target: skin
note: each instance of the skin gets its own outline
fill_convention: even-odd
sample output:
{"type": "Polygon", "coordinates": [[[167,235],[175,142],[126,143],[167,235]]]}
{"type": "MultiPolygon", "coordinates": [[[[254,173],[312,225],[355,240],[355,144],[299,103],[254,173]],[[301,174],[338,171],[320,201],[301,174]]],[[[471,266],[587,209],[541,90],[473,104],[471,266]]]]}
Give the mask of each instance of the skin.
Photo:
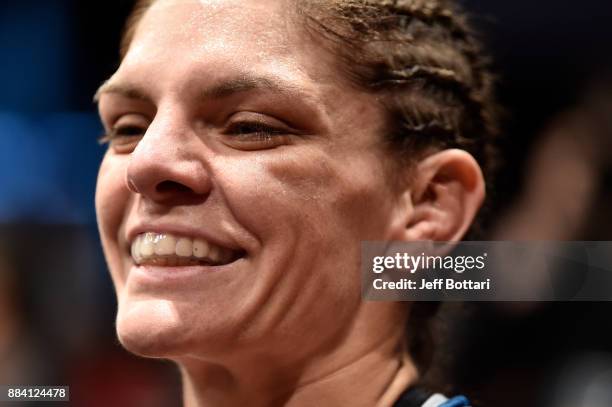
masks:
{"type": "Polygon", "coordinates": [[[388,156],[381,144],[382,110],[373,97],[350,86],[335,68],[333,56],[304,34],[289,5],[282,1],[161,1],[148,10],[119,69],[98,92],[100,116],[108,133],[118,129],[100,167],[96,196],[96,208],[103,247],[118,297],[117,334],[124,347],[139,355],[173,360],[181,367],[185,406],[364,405],[389,406],[418,375],[405,350],[403,325],[410,308],[404,303],[363,303],[360,298],[359,249],[362,240],[461,239],[483,199],[483,181],[477,163],[466,153],[456,150],[440,151],[419,162],[412,184],[400,187],[390,182],[388,156]],[[136,231],[171,232],[192,237],[202,233],[222,246],[243,251],[244,257],[227,266],[197,269],[185,278],[154,280],[144,267],[134,267],[128,247],[136,231]],[[275,129],[271,134],[253,133],[253,121],[275,129]]]}

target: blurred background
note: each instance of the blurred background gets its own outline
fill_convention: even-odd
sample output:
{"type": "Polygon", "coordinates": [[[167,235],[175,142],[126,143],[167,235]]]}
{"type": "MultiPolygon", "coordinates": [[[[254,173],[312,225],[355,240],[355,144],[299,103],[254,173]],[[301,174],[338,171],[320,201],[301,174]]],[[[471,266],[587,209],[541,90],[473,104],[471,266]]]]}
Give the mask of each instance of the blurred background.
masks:
{"type": "MultiPolygon", "coordinates": [[[[92,99],[95,90],[117,68],[119,33],[133,2],[125,0],[86,2],[74,0],[3,0],[0,4],[0,332],[0,384],[71,385],[71,406],[169,406],[180,404],[178,373],[171,364],[132,357],[120,348],[114,334],[115,297],[97,238],[93,200],[97,168],[104,150],[95,141],[102,131],[92,99]]],[[[491,239],[612,240],[612,26],[612,3],[596,0],[576,2],[512,0],[508,1],[464,0],[492,53],[499,78],[499,97],[506,110],[501,147],[503,164],[492,201],[491,239]]],[[[460,390],[486,406],[610,407],[612,402],[604,400],[612,386],[612,306],[608,303],[470,304],[468,316],[460,321],[446,321],[447,335],[453,342],[446,349],[455,356],[450,374],[460,390]]]]}

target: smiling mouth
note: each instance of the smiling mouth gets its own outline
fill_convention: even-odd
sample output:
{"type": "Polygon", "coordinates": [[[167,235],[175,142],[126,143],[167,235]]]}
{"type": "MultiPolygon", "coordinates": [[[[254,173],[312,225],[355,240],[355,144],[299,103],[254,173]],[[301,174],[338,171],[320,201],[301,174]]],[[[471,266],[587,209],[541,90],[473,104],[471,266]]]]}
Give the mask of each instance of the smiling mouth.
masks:
{"type": "Polygon", "coordinates": [[[219,266],[231,263],[240,258],[244,254],[238,251],[222,247],[200,238],[197,239],[165,233],[157,233],[149,232],[138,235],[131,244],[131,255],[135,264],[140,265],[149,265],[173,267],[176,266],[219,266]]]}

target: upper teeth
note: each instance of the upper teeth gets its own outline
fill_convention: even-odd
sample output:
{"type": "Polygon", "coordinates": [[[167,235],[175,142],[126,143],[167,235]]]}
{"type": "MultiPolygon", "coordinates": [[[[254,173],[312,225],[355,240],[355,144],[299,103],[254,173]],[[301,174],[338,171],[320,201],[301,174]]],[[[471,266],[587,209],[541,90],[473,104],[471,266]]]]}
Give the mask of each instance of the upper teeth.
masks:
{"type": "Polygon", "coordinates": [[[221,264],[229,262],[234,256],[234,251],[213,244],[202,239],[194,239],[186,237],[177,236],[166,233],[153,233],[149,232],[137,236],[131,244],[131,255],[136,264],[150,263],[160,265],[166,265],[170,266],[196,264],[203,262],[214,264],[221,264]]]}

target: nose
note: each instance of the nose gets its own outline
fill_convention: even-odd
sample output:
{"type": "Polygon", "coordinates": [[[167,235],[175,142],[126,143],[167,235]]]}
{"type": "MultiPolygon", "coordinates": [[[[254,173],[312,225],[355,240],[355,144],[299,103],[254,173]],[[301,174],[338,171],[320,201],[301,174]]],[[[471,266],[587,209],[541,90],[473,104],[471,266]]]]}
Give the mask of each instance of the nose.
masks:
{"type": "Polygon", "coordinates": [[[211,178],[201,153],[204,146],[199,144],[199,139],[196,135],[190,134],[188,128],[174,125],[167,120],[165,125],[159,121],[153,121],[131,155],[126,174],[126,183],[129,190],[142,196],[151,201],[166,205],[180,205],[193,204],[204,199],[209,194],[212,184],[211,178]]]}

